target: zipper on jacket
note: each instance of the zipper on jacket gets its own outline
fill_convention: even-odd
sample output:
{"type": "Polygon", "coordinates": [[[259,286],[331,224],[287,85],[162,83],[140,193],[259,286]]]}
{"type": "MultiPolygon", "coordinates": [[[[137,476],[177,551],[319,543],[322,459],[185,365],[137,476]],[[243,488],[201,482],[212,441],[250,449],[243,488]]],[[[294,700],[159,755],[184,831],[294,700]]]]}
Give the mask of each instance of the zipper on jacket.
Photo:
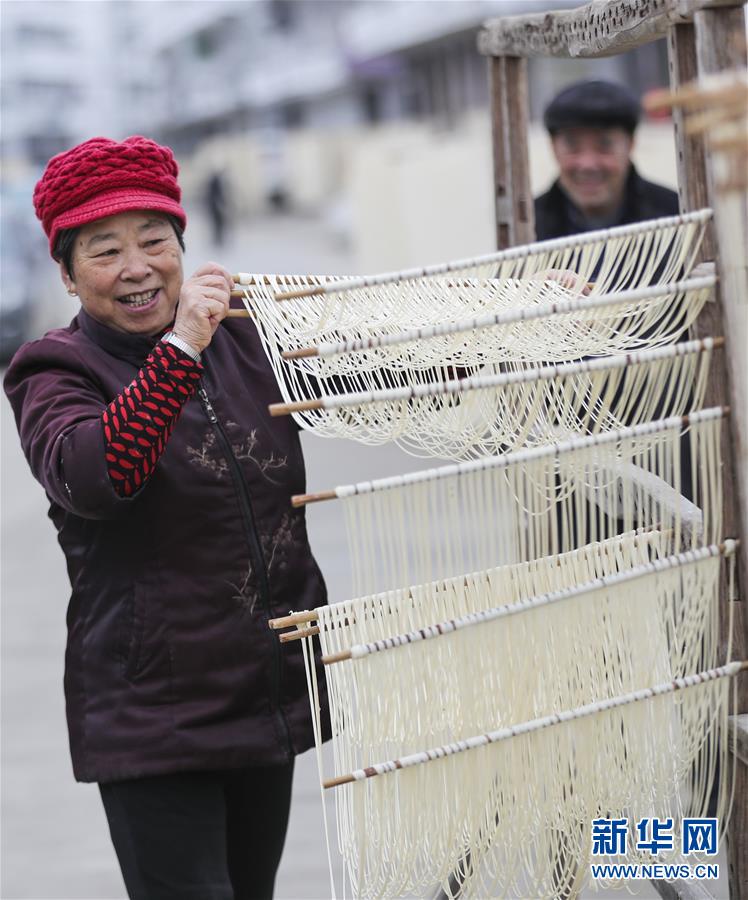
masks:
{"type": "MultiPolygon", "coordinates": [[[[260,592],[268,617],[272,616],[269,582],[260,540],[253,511],[248,487],[224,430],[217,416],[202,382],[197,391],[203,409],[215,432],[231,471],[232,479],[237,489],[237,497],[249,539],[250,555],[254,560],[258,578],[260,592]]],[[[289,727],[280,703],[280,685],[281,651],[279,643],[268,629],[268,633],[272,644],[272,660],[273,702],[286,740],[288,756],[293,757],[293,751],[289,727]]]]}

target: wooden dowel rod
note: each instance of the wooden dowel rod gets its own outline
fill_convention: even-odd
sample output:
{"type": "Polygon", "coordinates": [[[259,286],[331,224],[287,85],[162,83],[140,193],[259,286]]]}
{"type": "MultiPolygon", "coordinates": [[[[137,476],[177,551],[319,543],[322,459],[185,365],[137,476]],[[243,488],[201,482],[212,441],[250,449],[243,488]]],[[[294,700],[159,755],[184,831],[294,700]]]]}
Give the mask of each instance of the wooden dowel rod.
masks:
{"type": "Polygon", "coordinates": [[[291,503],[294,508],[298,508],[308,504],[336,499],[337,495],[334,490],[328,490],[320,492],[291,496],[291,503]]]}
{"type": "MultiPolygon", "coordinates": [[[[307,504],[311,503],[327,501],[338,499],[338,495],[335,489],[328,490],[315,493],[296,495],[292,495],[291,499],[291,503],[294,508],[298,508],[307,504]]],[[[723,417],[729,417],[731,414],[731,406],[724,406],[721,408],[723,417]]],[[[685,428],[689,426],[689,414],[681,416],[682,427],[685,428]]],[[[715,341],[715,346],[723,346],[725,338],[717,338],[715,341]]]]}
{"type": "Polygon", "coordinates": [[[324,295],[326,293],[324,286],[320,285],[286,292],[275,292],[275,300],[278,301],[314,296],[324,295]]]}
{"type": "MultiPolygon", "coordinates": [[[[271,404],[267,407],[272,418],[299,412],[319,410],[325,408],[323,399],[316,398],[310,400],[271,404]]],[[[373,402],[377,402],[389,398],[375,397],[375,399],[365,399],[361,400],[355,399],[346,404],[355,406],[362,405],[367,405],[373,402]]],[[[721,348],[726,340],[722,336],[713,338],[713,348],[721,348]]],[[[459,390],[450,390],[449,393],[457,393],[464,388],[461,382],[458,386],[459,390]]],[[[420,397],[400,397],[397,399],[420,399],[420,397]]],[[[380,392],[364,392],[375,395],[380,392]]],[[[481,385],[477,389],[489,386],[481,385]]],[[[555,373],[553,377],[560,377],[555,373]]],[[[702,352],[703,347],[697,352],[702,352]]],[[[429,393],[426,397],[432,397],[429,393]]]]}
{"type": "Polygon", "coordinates": [[[733,179],[722,182],[717,185],[717,189],[719,193],[726,193],[734,191],[745,191],[748,187],[748,178],[744,179],[733,179]]]}
{"type": "MultiPolygon", "coordinates": [[[[326,666],[335,664],[344,661],[352,660],[352,650],[349,648],[331,654],[323,655],[321,659],[322,663],[326,666]]],[[[724,554],[728,548],[728,543],[724,542],[717,545],[720,554],[724,554]]],[[[733,540],[735,550],[740,546],[740,542],[737,538],[733,540]]],[[[666,532],[653,532],[653,534],[661,534],[671,532],[669,528],[666,532]]],[[[408,599],[413,600],[412,594],[409,594],[408,599]]],[[[402,646],[402,644],[396,644],[392,648],[402,646]]],[[[555,565],[561,565],[560,559],[555,565]]],[[[467,585],[467,578],[464,584],[467,585]]]]}
{"type": "Polygon", "coordinates": [[[252,317],[252,313],[245,309],[235,308],[237,309],[232,308],[227,312],[227,317],[234,318],[248,318],[252,317]]]}
{"type": "Polygon", "coordinates": [[[342,775],[323,781],[323,787],[326,789],[339,786],[345,784],[354,782],[355,780],[352,774],[345,774],[347,775],[342,775]]]}
{"type": "Polygon", "coordinates": [[[730,123],[745,116],[736,115],[736,109],[730,108],[720,107],[695,114],[689,117],[685,124],[685,130],[686,134],[691,135],[698,134],[708,130],[718,125],[730,123]]]}
{"type": "Polygon", "coordinates": [[[299,629],[283,633],[279,637],[280,643],[286,643],[319,634],[320,630],[318,626],[312,626],[303,629],[299,629]]]}
{"type": "Polygon", "coordinates": [[[748,87],[740,81],[731,84],[712,87],[691,83],[673,91],[665,89],[651,92],[643,101],[643,105],[646,111],[651,112],[666,110],[673,107],[692,108],[697,108],[703,105],[729,101],[737,102],[740,98],[744,99],[748,93],[748,87]]]}
{"type": "Polygon", "coordinates": [[[290,414],[296,412],[300,412],[323,409],[324,405],[322,399],[311,399],[313,400],[299,401],[288,403],[280,403],[270,404],[268,407],[269,412],[272,417],[277,417],[290,414]]]}
{"type": "MultiPolygon", "coordinates": [[[[570,711],[578,714],[564,719],[558,719],[551,725],[558,725],[586,717],[612,708],[608,706],[599,710],[590,708],[592,704],[570,711]]],[[[373,777],[390,773],[394,771],[401,771],[405,768],[399,758],[388,762],[391,767],[384,771],[378,771],[376,767],[372,766],[362,770],[367,779],[373,777]]],[[[322,785],[324,789],[336,787],[356,781],[353,773],[347,773],[323,781],[322,785]]],[[[421,765],[443,757],[447,754],[437,755],[432,751],[430,755],[423,754],[424,758],[418,761],[421,765]]],[[[748,669],[748,660],[744,660],[732,674],[735,677],[748,669]]],[[[538,719],[522,724],[533,726],[548,727],[544,720],[538,719]]],[[[488,746],[497,742],[497,738],[491,735],[481,735],[488,738],[488,744],[485,743],[479,746],[488,746]]],[[[676,691],[685,690],[694,685],[673,685],[676,691]]],[[[637,699],[625,699],[625,704],[653,698],[651,696],[637,699]]],[[[498,740],[502,740],[516,736],[512,733],[502,735],[498,740]]],[[[469,747],[456,751],[463,752],[474,748],[469,747]]],[[[408,768],[414,763],[409,758],[408,768]]],[[[611,701],[602,701],[603,704],[611,701]]],[[[502,729],[503,733],[508,730],[502,729]]],[[[539,730],[535,727],[533,731],[539,730]]]]}
{"type": "Polygon", "coordinates": [[[329,665],[352,659],[352,654],[350,649],[347,650],[343,650],[333,654],[322,656],[322,661],[324,665],[329,665]]]}
{"type": "MultiPolygon", "coordinates": [[[[406,331],[397,335],[397,343],[404,343],[418,340],[422,340],[454,334],[463,331],[472,331],[480,329],[498,327],[511,324],[515,321],[523,321],[515,317],[512,321],[487,323],[476,327],[472,322],[469,324],[456,322],[454,329],[418,337],[414,337],[406,331]]],[[[283,351],[281,355],[284,360],[292,360],[319,357],[319,347],[311,345],[290,350],[283,351]]],[[[390,345],[376,342],[380,338],[385,337],[389,340],[393,338],[393,334],[369,336],[375,341],[372,346],[358,348],[354,351],[335,351],[339,353],[357,352],[376,349],[380,347],[390,345]]],[[[587,282],[582,291],[586,297],[595,288],[595,282],[587,282]]],[[[549,317],[554,315],[567,312],[565,309],[551,310],[543,313],[549,317]]],[[[562,279],[547,279],[553,281],[557,280],[565,287],[573,290],[574,285],[563,285],[562,279]]]]}
{"type": "Polygon", "coordinates": [[[744,150],[748,150],[748,134],[736,134],[730,137],[716,138],[711,140],[709,145],[711,150],[715,151],[744,150]]]}
{"type": "Polygon", "coordinates": [[[304,347],[282,352],[282,359],[291,360],[315,357],[318,356],[318,348],[311,346],[309,347],[304,347]]]}
{"type": "Polygon", "coordinates": [[[280,629],[299,624],[303,624],[313,622],[317,620],[317,616],[314,610],[306,610],[291,614],[286,616],[272,619],[269,620],[268,624],[271,629],[280,629]]]}

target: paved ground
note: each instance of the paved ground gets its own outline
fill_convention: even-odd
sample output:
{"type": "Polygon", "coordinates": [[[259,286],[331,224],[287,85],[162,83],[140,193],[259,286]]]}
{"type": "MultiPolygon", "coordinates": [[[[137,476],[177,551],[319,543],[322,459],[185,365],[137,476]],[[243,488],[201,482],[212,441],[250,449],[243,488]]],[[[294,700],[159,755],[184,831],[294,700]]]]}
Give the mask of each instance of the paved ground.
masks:
{"type": "MultiPolygon", "coordinates": [[[[112,900],[125,896],[95,786],[75,784],[69,764],[62,692],[64,621],[68,589],[62,556],[47,518],[44,494],[28,473],[17,442],[9,408],[3,396],[1,404],[2,450],[2,861],[0,896],[6,900],[112,900]]],[[[208,248],[198,221],[189,227],[188,270],[206,257],[218,259],[232,269],[274,272],[350,272],[350,262],[344,248],[332,244],[315,222],[268,220],[243,229],[232,244],[221,251],[208,248]]],[[[312,752],[298,761],[289,835],[277,885],[277,897],[298,900],[330,897],[316,763],[312,752]]],[[[351,481],[422,467],[421,463],[390,447],[374,449],[310,438],[304,440],[310,489],[320,489],[351,481]]],[[[346,596],[347,577],[342,516],[332,503],[310,509],[310,535],[334,599],[346,596]]],[[[68,316],[72,308],[62,288],[41,279],[39,284],[44,303],[40,316],[47,326],[68,316]]],[[[648,885],[638,896],[655,897],[648,885]]],[[[336,861],[336,883],[340,892],[341,873],[336,861]]]]}

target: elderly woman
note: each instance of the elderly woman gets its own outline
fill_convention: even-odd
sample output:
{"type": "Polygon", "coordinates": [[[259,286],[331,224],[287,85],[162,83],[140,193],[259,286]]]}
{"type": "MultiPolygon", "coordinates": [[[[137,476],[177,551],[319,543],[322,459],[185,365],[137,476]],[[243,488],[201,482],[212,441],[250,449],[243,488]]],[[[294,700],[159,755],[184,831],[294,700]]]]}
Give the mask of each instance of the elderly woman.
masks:
{"type": "Polygon", "coordinates": [[[82,308],[70,324],[20,348],[4,381],[29,466],[46,491],[71,580],[65,684],[71,756],[76,780],[98,783],[129,896],[145,900],[271,897],[287,826],[294,756],[313,744],[301,652],[281,649],[267,619],[293,608],[311,608],[325,602],[325,585],[309,548],[303,511],[290,508],[289,495],[304,491],[304,466],[297,432],[290,419],[270,419],[266,406],[281,397],[253,325],[246,320],[226,319],[233,279],[221,266],[207,262],[185,281],[182,269],[184,214],[172,151],[141,136],[119,142],[97,137],[51,159],[34,193],[35,206],[68,292],[78,295],[82,308]]]}

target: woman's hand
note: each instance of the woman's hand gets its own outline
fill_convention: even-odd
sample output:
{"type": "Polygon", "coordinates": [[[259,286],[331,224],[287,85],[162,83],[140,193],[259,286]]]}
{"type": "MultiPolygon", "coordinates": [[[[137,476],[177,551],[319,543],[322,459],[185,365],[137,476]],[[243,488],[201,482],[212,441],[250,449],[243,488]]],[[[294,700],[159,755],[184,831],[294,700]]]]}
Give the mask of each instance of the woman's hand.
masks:
{"type": "Polygon", "coordinates": [[[230,293],[234,285],[233,279],[228,271],[218,264],[209,262],[199,267],[192,276],[182,284],[173,330],[175,334],[200,353],[209,345],[218,326],[229,310],[230,293]]]}

